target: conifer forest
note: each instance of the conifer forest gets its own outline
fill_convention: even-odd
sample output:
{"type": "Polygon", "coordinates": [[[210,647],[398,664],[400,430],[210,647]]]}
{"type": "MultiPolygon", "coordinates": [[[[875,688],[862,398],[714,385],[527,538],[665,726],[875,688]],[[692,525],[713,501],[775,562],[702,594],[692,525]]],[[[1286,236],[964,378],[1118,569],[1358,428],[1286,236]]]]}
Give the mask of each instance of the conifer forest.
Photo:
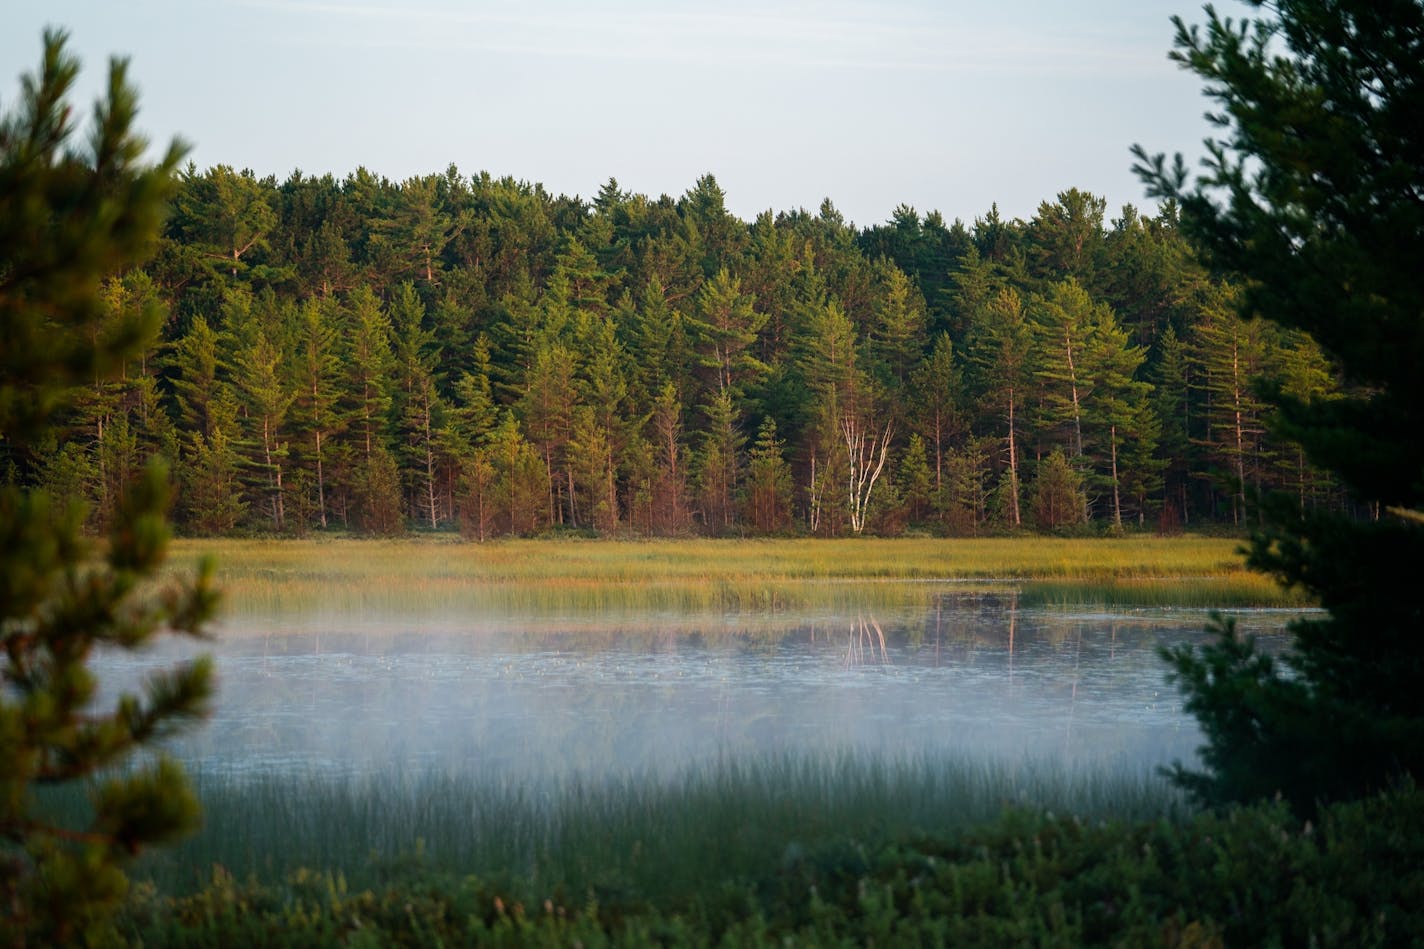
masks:
{"type": "Polygon", "coordinates": [[[177,488],[176,526],[196,535],[456,530],[473,539],[561,532],[610,536],[923,533],[959,536],[1008,530],[1170,530],[1215,524],[1248,527],[1246,500],[1255,490],[1288,490],[1303,508],[1342,508],[1352,502],[1299,451],[1270,432],[1270,386],[1309,400],[1338,390],[1329,365],[1309,336],[1238,316],[1241,287],[1202,269],[1169,201],[1152,216],[1126,206],[1111,218],[1103,200],[1073,188],[1041,203],[1032,220],[1005,220],[994,206],[970,224],[900,205],[884,224],[855,228],[827,200],[819,207],[736,218],[711,174],[678,197],[634,194],[611,178],[591,200],[551,194],[538,184],[456,170],[395,182],[361,168],[343,178],[294,174],[281,181],[220,165],[184,170],[153,260],[108,282],[105,304],[114,317],[156,301],[168,311],[160,342],[113,379],[96,380],[47,442],[25,456],[6,458],[10,476],[89,503],[94,530],[113,519],[123,486],[152,454],[167,458],[177,488]]]}

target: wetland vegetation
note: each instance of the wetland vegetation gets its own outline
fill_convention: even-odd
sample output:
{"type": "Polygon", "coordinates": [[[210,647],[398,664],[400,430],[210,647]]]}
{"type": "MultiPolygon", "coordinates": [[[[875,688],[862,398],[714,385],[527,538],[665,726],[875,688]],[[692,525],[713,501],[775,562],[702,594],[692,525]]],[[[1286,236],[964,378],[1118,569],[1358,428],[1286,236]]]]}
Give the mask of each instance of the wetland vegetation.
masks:
{"type": "Polygon", "coordinates": [[[970,539],[699,539],[628,541],[584,540],[512,540],[475,544],[448,537],[284,541],[244,540],[188,540],[174,544],[174,563],[188,566],[205,554],[215,554],[230,613],[237,615],[322,613],[547,617],[560,615],[748,613],[927,605],[946,592],[1016,594],[1022,603],[1088,607],[1303,607],[1311,603],[1243,566],[1239,540],[1216,537],[1133,536],[1118,538],[1011,537],[970,539]]]}

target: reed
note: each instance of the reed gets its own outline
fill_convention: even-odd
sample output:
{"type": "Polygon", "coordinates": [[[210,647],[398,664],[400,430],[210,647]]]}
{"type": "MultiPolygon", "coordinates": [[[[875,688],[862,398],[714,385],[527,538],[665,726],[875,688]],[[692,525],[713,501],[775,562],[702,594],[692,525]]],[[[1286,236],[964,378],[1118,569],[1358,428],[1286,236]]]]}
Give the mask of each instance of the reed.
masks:
{"type": "Polygon", "coordinates": [[[578,615],[773,613],[822,609],[916,607],[948,592],[1017,592],[1042,605],[1306,606],[1243,566],[1234,540],[1198,537],[779,540],[506,540],[478,545],[438,536],[396,540],[351,539],[179,541],[173,562],[187,566],[203,553],[215,554],[229,615],[287,616],[313,613],[548,617],[578,615]]]}
{"type": "Polygon", "coordinates": [[[844,754],[815,757],[792,755],[730,760],[694,767],[672,778],[638,775],[596,780],[566,777],[526,784],[433,771],[412,776],[389,771],[368,776],[199,774],[196,779],[208,819],[199,835],[181,847],[145,858],[135,871],[170,893],[187,892],[209,881],[216,864],[237,877],[279,882],[300,868],[340,871],[353,887],[380,884],[404,868],[477,875],[535,900],[553,893],[632,896],[660,902],[684,900],[730,879],[754,879],[808,850],[835,844],[874,846],[893,839],[961,830],[997,817],[1007,805],[1101,819],[1155,818],[1182,811],[1182,801],[1160,778],[1129,769],[1076,770],[1036,763],[873,757],[844,754]]]}
{"type": "Polygon", "coordinates": [[[1314,605],[1303,591],[1281,589],[1270,577],[1247,573],[1227,576],[1185,577],[1128,577],[1099,580],[1066,581],[1062,580],[1029,581],[1023,584],[1017,601],[1020,606],[1047,608],[1097,607],[1109,609],[1124,609],[1162,607],[1179,607],[1196,609],[1281,608],[1308,608],[1314,605]]]}

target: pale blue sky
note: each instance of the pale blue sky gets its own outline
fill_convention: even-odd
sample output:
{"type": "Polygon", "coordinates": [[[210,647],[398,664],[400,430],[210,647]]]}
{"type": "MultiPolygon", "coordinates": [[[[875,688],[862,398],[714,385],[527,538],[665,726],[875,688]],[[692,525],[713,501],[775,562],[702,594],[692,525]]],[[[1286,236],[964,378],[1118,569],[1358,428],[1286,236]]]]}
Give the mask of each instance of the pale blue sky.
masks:
{"type": "Polygon", "coordinates": [[[886,220],[899,202],[971,221],[996,201],[1006,217],[1031,217],[1039,203],[1074,185],[1108,198],[1110,216],[1124,203],[1147,205],[1130,167],[1130,144],[1197,155],[1206,130],[1199,82],[1167,61],[1173,12],[1199,21],[1200,5],[1190,0],[1008,0],[995,4],[954,0],[847,0],[829,3],[653,0],[503,3],[448,0],[8,0],[0,34],[0,108],[14,102],[18,76],[37,64],[44,25],[64,26],[85,66],[83,101],[87,111],[111,54],[128,55],[143,107],[140,125],[155,142],[184,137],[199,167],[222,162],[283,178],[294,169],[343,175],[361,165],[395,180],[449,166],[543,182],[553,192],[590,196],[612,175],[626,191],[681,195],[706,171],[715,174],[734,213],[749,219],[762,209],[816,208],[827,195],[848,218],[863,226],[886,220]]]}

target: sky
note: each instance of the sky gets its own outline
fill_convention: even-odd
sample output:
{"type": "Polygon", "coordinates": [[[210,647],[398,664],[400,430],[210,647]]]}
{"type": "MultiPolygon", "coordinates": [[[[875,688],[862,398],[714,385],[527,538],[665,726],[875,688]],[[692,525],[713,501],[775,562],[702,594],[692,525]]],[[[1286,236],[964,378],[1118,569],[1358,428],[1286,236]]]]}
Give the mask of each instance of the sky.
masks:
{"type": "MultiPolygon", "coordinates": [[[[45,26],[63,27],[84,67],[75,101],[87,111],[104,84],[109,56],[127,56],[142,108],[138,126],[156,144],[180,137],[199,169],[221,163],[284,179],[295,170],[342,177],[361,166],[395,181],[448,168],[543,183],[550,192],[591,197],[612,176],[624,191],[680,196],[703,174],[714,174],[733,213],[748,221],[762,210],[816,209],[827,196],[847,219],[862,227],[886,221],[900,204],[971,222],[997,204],[1004,217],[1030,219],[1042,202],[1073,186],[1107,198],[1110,218],[1125,204],[1151,208],[1131,170],[1131,144],[1195,158],[1208,131],[1200,81],[1168,61],[1174,12],[1195,23],[1203,18],[1194,0],[831,0],[824,2],[721,0],[528,0],[522,3],[463,0],[7,0],[0,37],[0,110],[14,105],[21,75],[36,69],[45,26]]],[[[1216,7],[1235,16],[1244,8],[1231,0],[1216,7]]]]}

